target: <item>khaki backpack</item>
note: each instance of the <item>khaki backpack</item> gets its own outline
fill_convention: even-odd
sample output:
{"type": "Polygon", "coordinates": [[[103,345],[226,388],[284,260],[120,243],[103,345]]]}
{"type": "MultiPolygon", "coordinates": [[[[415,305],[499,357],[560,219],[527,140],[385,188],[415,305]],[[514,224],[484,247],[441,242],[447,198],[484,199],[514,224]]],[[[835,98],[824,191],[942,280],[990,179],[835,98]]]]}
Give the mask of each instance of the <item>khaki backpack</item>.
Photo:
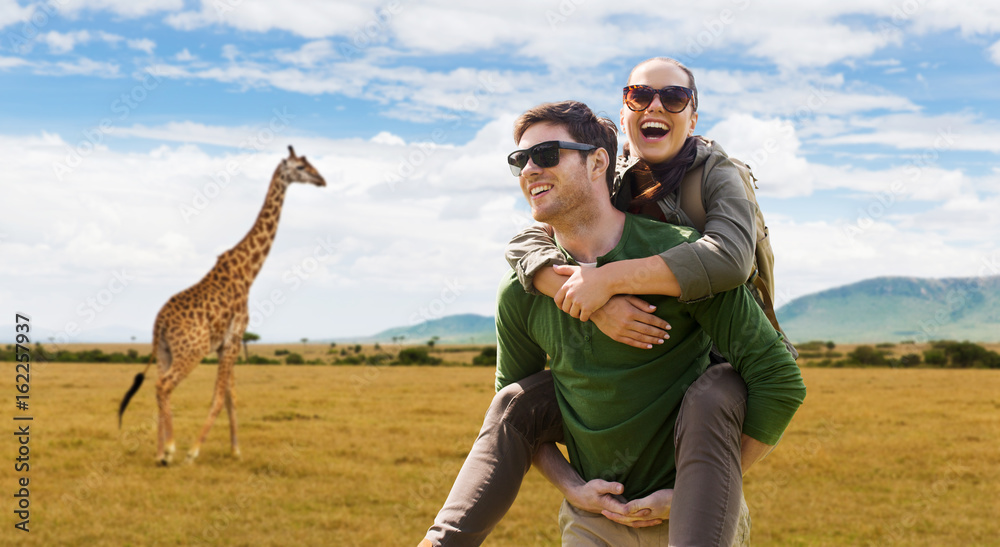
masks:
{"type": "MultiPolygon", "coordinates": [[[[756,179],[750,167],[736,158],[728,157],[737,168],[743,182],[748,199],[754,203],[756,210],[755,222],[756,226],[756,238],[754,268],[746,284],[774,328],[782,333],[774,312],[774,281],[773,270],[774,260],[767,227],[755,197],[756,179]]],[[[688,216],[699,231],[703,232],[705,227],[706,213],[702,199],[702,188],[704,173],[704,163],[697,168],[688,172],[683,179],[679,188],[678,205],[688,216]]]]}

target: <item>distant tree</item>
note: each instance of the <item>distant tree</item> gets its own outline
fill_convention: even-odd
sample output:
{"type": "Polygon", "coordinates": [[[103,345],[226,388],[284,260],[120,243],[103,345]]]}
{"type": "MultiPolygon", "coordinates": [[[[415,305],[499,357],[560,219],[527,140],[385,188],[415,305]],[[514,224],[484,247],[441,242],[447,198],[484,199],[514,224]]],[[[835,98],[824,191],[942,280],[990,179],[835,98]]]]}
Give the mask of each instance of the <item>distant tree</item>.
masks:
{"type": "Polygon", "coordinates": [[[308,338],[301,338],[300,340],[302,344],[306,344],[308,342],[308,338]]]}
{"type": "Polygon", "coordinates": [[[497,346],[489,346],[482,349],[481,353],[473,358],[473,365],[480,366],[496,366],[497,358],[497,346]]]}
{"type": "Polygon", "coordinates": [[[832,341],[828,341],[826,344],[826,348],[829,350],[833,350],[836,346],[836,344],[832,341]]]}
{"type": "Polygon", "coordinates": [[[925,364],[937,366],[943,366],[947,364],[947,356],[942,349],[934,348],[923,351],[925,364]]]}
{"type": "Polygon", "coordinates": [[[332,342],[330,345],[331,348],[335,348],[337,346],[336,342],[332,342]]]}
{"type": "Polygon", "coordinates": [[[436,365],[441,363],[442,359],[430,356],[426,347],[410,347],[400,351],[397,359],[399,364],[406,365],[436,365]]]}
{"type": "Polygon", "coordinates": [[[872,346],[862,345],[856,348],[856,349],[847,355],[850,360],[863,365],[883,365],[887,364],[884,354],[872,346]]]}
{"type": "Polygon", "coordinates": [[[381,349],[381,347],[379,343],[377,341],[374,345],[373,349],[376,351],[380,351],[381,349]]]}
{"type": "Polygon", "coordinates": [[[903,356],[900,359],[900,365],[903,367],[913,367],[919,365],[921,361],[920,355],[911,353],[903,356]]]}
{"type": "Polygon", "coordinates": [[[245,361],[249,363],[248,346],[248,342],[255,342],[260,340],[260,336],[257,334],[249,331],[245,331],[242,338],[242,343],[244,348],[245,356],[245,361]]]}
{"type": "Polygon", "coordinates": [[[354,351],[357,355],[357,353],[361,353],[362,349],[362,348],[361,344],[356,344],[354,347],[354,351]]]}
{"type": "Polygon", "coordinates": [[[305,363],[304,359],[301,354],[295,353],[289,353],[285,358],[286,364],[291,365],[300,365],[305,363]]]}
{"type": "Polygon", "coordinates": [[[438,340],[440,339],[440,337],[435,335],[436,336],[432,336],[430,340],[428,340],[427,345],[429,348],[433,348],[438,340]]]}
{"type": "Polygon", "coordinates": [[[953,368],[1000,368],[1000,354],[968,341],[959,342],[955,341],[941,341],[933,343],[933,348],[944,352],[944,365],[953,368]]]}

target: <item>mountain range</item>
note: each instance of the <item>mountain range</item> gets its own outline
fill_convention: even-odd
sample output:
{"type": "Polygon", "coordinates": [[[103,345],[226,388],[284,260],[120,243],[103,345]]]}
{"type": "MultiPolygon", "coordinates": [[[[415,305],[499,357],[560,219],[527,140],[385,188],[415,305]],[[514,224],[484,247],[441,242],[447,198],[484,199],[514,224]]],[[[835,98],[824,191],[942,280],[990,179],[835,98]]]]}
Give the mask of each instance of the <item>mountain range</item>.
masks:
{"type": "MultiPolygon", "coordinates": [[[[1000,276],[986,277],[933,279],[909,277],[884,277],[874,278],[797,298],[776,311],[779,322],[789,339],[796,343],[818,340],[840,343],[868,343],[914,341],[919,343],[931,340],[952,339],[979,342],[1000,342],[1000,276]]],[[[469,314],[450,316],[413,326],[390,329],[373,336],[371,340],[388,341],[394,336],[405,336],[405,340],[416,342],[438,336],[441,343],[495,343],[494,318],[469,314]]]]}
{"type": "Polygon", "coordinates": [[[1000,342],[1000,276],[987,277],[931,279],[908,277],[885,277],[875,278],[797,298],[777,310],[776,314],[782,328],[793,342],[820,340],[842,343],[865,343],[913,341],[918,342],[946,339],[980,342],[1000,342]]]}

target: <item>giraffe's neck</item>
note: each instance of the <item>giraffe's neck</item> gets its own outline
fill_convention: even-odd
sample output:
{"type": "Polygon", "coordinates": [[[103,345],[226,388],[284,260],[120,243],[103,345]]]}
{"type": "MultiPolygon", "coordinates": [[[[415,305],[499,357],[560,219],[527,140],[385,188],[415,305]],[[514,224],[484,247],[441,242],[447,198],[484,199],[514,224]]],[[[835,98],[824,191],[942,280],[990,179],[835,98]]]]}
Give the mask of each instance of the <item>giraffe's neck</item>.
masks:
{"type": "Polygon", "coordinates": [[[281,180],[277,170],[272,179],[262,208],[253,226],[244,238],[232,249],[224,255],[234,262],[239,263],[234,272],[236,278],[243,281],[248,289],[259,272],[270,251],[277,229],[287,186],[287,183],[281,180]]]}

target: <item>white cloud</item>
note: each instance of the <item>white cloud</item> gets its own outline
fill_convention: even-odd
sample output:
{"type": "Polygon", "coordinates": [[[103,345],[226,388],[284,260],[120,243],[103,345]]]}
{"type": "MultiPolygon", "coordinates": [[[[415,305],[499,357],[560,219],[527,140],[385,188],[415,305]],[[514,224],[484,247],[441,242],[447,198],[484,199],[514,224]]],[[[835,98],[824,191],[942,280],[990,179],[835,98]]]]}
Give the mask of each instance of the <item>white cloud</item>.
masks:
{"type": "Polygon", "coordinates": [[[22,66],[30,64],[22,58],[14,57],[6,57],[0,56],[0,70],[22,66]]]}
{"type": "Polygon", "coordinates": [[[58,54],[66,53],[73,50],[77,44],[85,43],[89,42],[92,38],[91,34],[85,30],[80,30],[67,33],[62,33],[55,31],[48,32],[40,36],[40,39],[48,45],[51,52],[58,54]]]}
{"type": "Polygon", "coordinates": [[[768,181],[766,194],[785,197],[799,195],[808,195],[813,192],[815,172],[804,158],[800,157],[800,143],[793,125],[789,122],[778,119],[761,120],[746,114],[738,114],[729,117],[712,127],[705,135],[718,141],[728,154],[742,160],[751,166],[755,174],[759,179],[768,181]]]}
{"type": "Polygon", "coordinates": [[[937,277],[975,277],[982,268],[982,257],[998,250],[995,243],[986,248],[971,249],[950,238],[950,233],[910,226],[901,227],[884,219],[865,218],[859,223],[850,218],[837,223],[798,221],[769,214],[768,221],[775,256],[776,306],[781,306],[796,298],[818,291],[880,276],[937,277]]]}
{"type": "Polygon", "coordinates": [[[123,17],[132,18],[145,16],[164,11],[175,11],[183,8],[184,0],[146,0],[139,2],[128,0],[61,0],[55,3],[58,10],[71,17],[77,17],[82,11],[107,11],[123,17]]]}
{"type": "Polygon", "coordinates": [[[29,21],[36,8],[34,5],[30,5],[23,6],[16,0],[0,0],[0,29],[19,23],[29,21]]]}
{"type": "Polygon", "coordinates": [[[383,5],[378,0],[351,1],[303,0],[296,3],[294,7],[265,0],[244,0],[240,2],[230,2],[211,0],[202,0],[199,11],[184,11],[167,16],[165,20],[169,25],[181,30],[192,30],[211,25],[226,25],[243,31],[266,32],[273,30],[288,31],[307,38],[321,38],[333,36],[351,36],[364,31],[366,24],[377,25],[380,18],[376,12],[383,5]]]}
{"type": "Polygon", "coordinates": [[[275,57],[278,61],[292,64],[303,67],[313,67],[320,63],[334,59],[340,56],[336,51],[332,43],[328,40],[315,40],[305,44],[298,50],[294,52],[276,52],[275,57]]]}
{"type": "Polygon", "coordinates": [[[87,58],[80,58],[70,62],[58,62],[53,64],[39,65],[37,71],[40,73],[52,75],[88,75],[106,78],[119,77],[119,65],[113,63],[97,61],[87,58]]]}
{"type": "Polygon", "coordinates": [[[991,60],[994,64],[1000,65],[1000,41],[995,42],[988,50],[989,55],[991,60]]]}
{"type": "Polygon", "coordinates": [[[194,61],[197,57],[191,53],[186,47],[181,52],[177,53],[174,57],[175,60],[182,62],[194,61]]]}
{"type": "Polygon", "coordinates": [[[901,149],[919,150],[925,164],[935,162],[943,152],[957,150],[1000,152],[1000,130],[993,123],[967,113],[937,115],[909,114],[895,114],[850,120],[850,127],[855,131],[842,135],[818,139],[816,144],[829,145],[858,144],[874,144],[901,149]]]}
{"type": "MultiPolygon", "coordinates": [[[[60,54],[67,53],[75,49],[77,45],[87,44],[95,40],[98,40],[109,44],[115,46],[126,38],[121,36],[103,31],[91,32],[86,29],[61,33],[57,31],[50,31],[40,35],[39,40],[47,44],[51,53],[60,54]]],[[[145,48],[136,48],[134,44],[142,45],[146,42],[153,43],[146,40],[128,40],[129,46],[139,50],[145,48]]]]}
{"type": "Polygon", "coordinates": [[[137,50],[142,51],[150,55],[152,55],[156,45],[154,41],[144,38],[143,39],[127,40],[127,44],[129,48],[137,50]]]}
{"type": "MultiPolygon", "coordinates": [[[[449,304],[447,313],[491,313],[495,283],[505,268],[501,248],[514,230],[509,211],[520,193],[497,151],[509,136],[491,129],[463,148],[423,141],[408,143],[387,134],[368,142],[360,139],[331,140],[282,134],[257,151],[238,149],[213,156],[195,145],[155,146],[147,151],[126,153],[103,147],[89,153],[60,181],[52,170],[56,163],[66,164],[74,146],[56,135],[0,136],[0,160],[14,166],[5,176],[34,181],[30,188],[21,187],[9,197],[36,211],[37,230],[14,228],[4,249],[12,264],[25,257],[35,257],[37,283],[54,285],[37,296],[35,312],[52,318],[57,327],[76,319],[75,307],[104,283],[111,271],[122,267],[138,280],[126,307],[110,309],[88,327],[136,322],[125,311],[151,324],[154,313],[169,295],[196,281],[214,263],[216,255],[235,244],[252,224],[272,171],[290,142],[328,178],[328,188],[296,187],[289,191],[274,251],[258,281],[254,298],[282,289],[290,302],[287,308],[323,318],[324,332],[309,332],[304,335],[370,334],[390,324],[404,324],[452,282],[462,286],[462,296],[449,304]],[[317,269],[310,260],[321,241],[336,248],[335,259],[322,261],[317,269]],[[304,265],[314,269],[294,292],[288,276],[304,265]],[[448,214],[456,200],[463,200],[463,215],[448,214]],[[497,160],[484,173],[484,154],[497,160]],[[379,311],[363,312],[376,302],[379,311]],[[354,310],[348,317],[335,310],[354,310]]],[[[135,126],[114,131],[115,139],[134,137],[154,138],[187,133],[199,137],[195,142],[232,145],[247,137],[245,127],[214,127],[184,122],[160,127],[135,126]]],[[[0,280],[21,274],[4,263],[0,268],[0,280]]],[[[264,331],[274,336],[288,328],[277,321],[264,331]]],[[[298,339],[294,332],[284,331],[283,337],[298,339]]]]}

